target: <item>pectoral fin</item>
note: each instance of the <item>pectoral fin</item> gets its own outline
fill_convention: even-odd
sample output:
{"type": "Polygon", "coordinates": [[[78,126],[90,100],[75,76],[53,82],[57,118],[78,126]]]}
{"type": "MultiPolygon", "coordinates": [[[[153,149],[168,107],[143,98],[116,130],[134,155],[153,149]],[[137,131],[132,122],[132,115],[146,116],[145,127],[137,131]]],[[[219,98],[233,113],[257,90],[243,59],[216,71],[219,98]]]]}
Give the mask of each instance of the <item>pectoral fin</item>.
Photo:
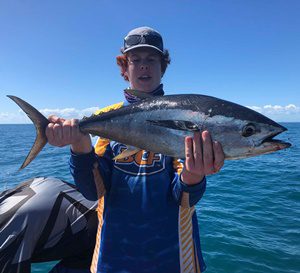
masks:
{"type": "Polygon", "coordinates": [[[127,146],[127,149],[125,150],[121,153],[113,158],[113,160],[116,160],[123,159],[132,155],[135,154],[141,150],[140,148],[135,147],[131,146],[127,146]]]}
{"type": "Polygon", "coordinates": [[[165,127],[172,129],[178,130],[189,131],[198,131],[200,130],[197,124],[194,123],[190,121],[180,120],[147,120],[147,122],[149,122],[154,125],[165,127]]]}

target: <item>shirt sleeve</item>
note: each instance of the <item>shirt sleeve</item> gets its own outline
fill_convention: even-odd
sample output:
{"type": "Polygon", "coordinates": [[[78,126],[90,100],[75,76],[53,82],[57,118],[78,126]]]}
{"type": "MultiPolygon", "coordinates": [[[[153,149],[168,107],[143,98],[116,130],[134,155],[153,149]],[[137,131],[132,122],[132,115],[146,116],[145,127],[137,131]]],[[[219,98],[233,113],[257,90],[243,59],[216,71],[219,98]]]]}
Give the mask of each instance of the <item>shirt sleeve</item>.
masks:
{"type": "Polygon", "coordinates": [[[112,167],[111,152],[109,140],[104,141],[100,145],[98,140],[95,148],[90,153],[86,154],[76,154],[71,151],[70,164],[70,171],[74,179],[74,181],[80,192],[88,199],[93,201],[97,200],[108,192],[110,188],[110,180],[112,167]]]}
{"type": "MultiPolygon", "coordinates": [[[[79,190],[87,199],[95,201],[104,195],[110,188],[110,180],[112,168],[112,152],[110,146],[110,140],[99,137],[96,144],[94,149],[90,153],[86,154],[76,154],[71,151],[71,155],[69,163],[70,165],[70,171],[74,179],[74,181],[79,190]]],[[[103,113],[111,111],[122,107],[125,102],[121,102],[116,104],[108,106],[104,108],[100,109],[93,114],[97,115],[101,115],[103,113]]]]}
{"type": "Polygon", "coordinates": [[[195,205],[202,197],[206,189],[206,177],[202,178],[204,179],[198,183],[194,185],[188,185],[181,181],[180,176],[181,173],[183,168],[183,160],[179,159],[174,159],[173,162],[173,168],[175,172],[174,177],[171,184],[173,196],[180,206],[189,207],[191,207],[195,205]]]}

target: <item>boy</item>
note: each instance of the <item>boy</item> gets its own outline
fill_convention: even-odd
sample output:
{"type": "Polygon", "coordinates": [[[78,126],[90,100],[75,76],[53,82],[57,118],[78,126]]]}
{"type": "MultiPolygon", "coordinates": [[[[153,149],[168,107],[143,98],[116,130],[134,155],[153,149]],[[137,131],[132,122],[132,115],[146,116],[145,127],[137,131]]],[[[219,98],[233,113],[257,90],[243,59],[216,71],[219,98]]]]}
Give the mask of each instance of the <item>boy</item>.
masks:
{"type": "MultiPolygon", "coordinates": [[[[123,159],[113,160],[113,158],[128,148],[126,145],[105,139],[99,138],[94,149],[92,146],[90,137],[81,133],[78,129],[76,120],[65,120],[55,117],[49,117],[50,123],[46,131],[49,143],[56,146],[71,144],[70,168],[76,184],[85,197],[92,200],[99,200],[98,209],[98,218],[99,222],[97,238],[91,270],[93,272],[202,272],[205,268],[200,247],[200,242],[196,212],[194,206],[201,199],[206,187],[206,180],[205,176],[219,171],[224,164],[224,155],[221,145],[217,142],[212,141],[209,132],[196,132],[193,138],[188,136],[185,140],[186,159],[183,165],[181,160],[148,151],[140,151],[123,159]]],[[[159,96],[164,95],[161,79],[170,61],[168,51],[164,49],[161,35],[153,29],[148,27],[142,27],[130,31],[124,40],[123,54],[117,57],[117,62],[121,69],[121,75],[130,83],[130,88],[124,91],[126,101],[100,110],[98,114],[122,107],[127,104],[135,102],[146,96],[159,96]],[[138,90],[132,94],[131,90],[138,90]]]]}

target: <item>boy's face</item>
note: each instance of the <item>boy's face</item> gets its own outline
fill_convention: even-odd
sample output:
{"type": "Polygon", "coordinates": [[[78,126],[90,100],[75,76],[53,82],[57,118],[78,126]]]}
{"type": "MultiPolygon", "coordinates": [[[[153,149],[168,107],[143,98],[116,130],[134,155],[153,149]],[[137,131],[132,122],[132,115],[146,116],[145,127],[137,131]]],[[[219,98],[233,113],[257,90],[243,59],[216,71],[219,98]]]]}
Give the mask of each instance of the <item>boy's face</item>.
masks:
{"type": "Polygon", "coordinates": [[[137,48],[129,51],[127,55],[128,59],[128,66],[124,74],[128,77],[130,84],[130,88],[143,92],[150,92],[154,90],[159,86],[161,79],[162,75],[161,66],[161,57],[159,53],[155,50],[150,48],[137,48]]]}

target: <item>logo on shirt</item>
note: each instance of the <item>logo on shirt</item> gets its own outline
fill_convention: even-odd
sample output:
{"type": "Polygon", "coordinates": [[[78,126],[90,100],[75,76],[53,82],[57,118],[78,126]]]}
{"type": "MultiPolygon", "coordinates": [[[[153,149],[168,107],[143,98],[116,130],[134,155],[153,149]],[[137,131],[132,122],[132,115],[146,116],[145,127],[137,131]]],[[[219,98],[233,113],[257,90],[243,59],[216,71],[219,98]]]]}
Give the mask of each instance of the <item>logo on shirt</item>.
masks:
{"type": "MultiPolygon", "coordinates": [[[[115,168],[116,168],[126,173],[136,175],[149,175],[154,174],[160,172],[165,169],[165,159],[163,155],[158,153],[149,152],[144,150],[142,150],[137,153],[128,157],[121,159],[115,161],[115,168]]],[[[128,148],[123,144],[117,144],[113,149],[116,155],[121,153],[128,148]]]]}

